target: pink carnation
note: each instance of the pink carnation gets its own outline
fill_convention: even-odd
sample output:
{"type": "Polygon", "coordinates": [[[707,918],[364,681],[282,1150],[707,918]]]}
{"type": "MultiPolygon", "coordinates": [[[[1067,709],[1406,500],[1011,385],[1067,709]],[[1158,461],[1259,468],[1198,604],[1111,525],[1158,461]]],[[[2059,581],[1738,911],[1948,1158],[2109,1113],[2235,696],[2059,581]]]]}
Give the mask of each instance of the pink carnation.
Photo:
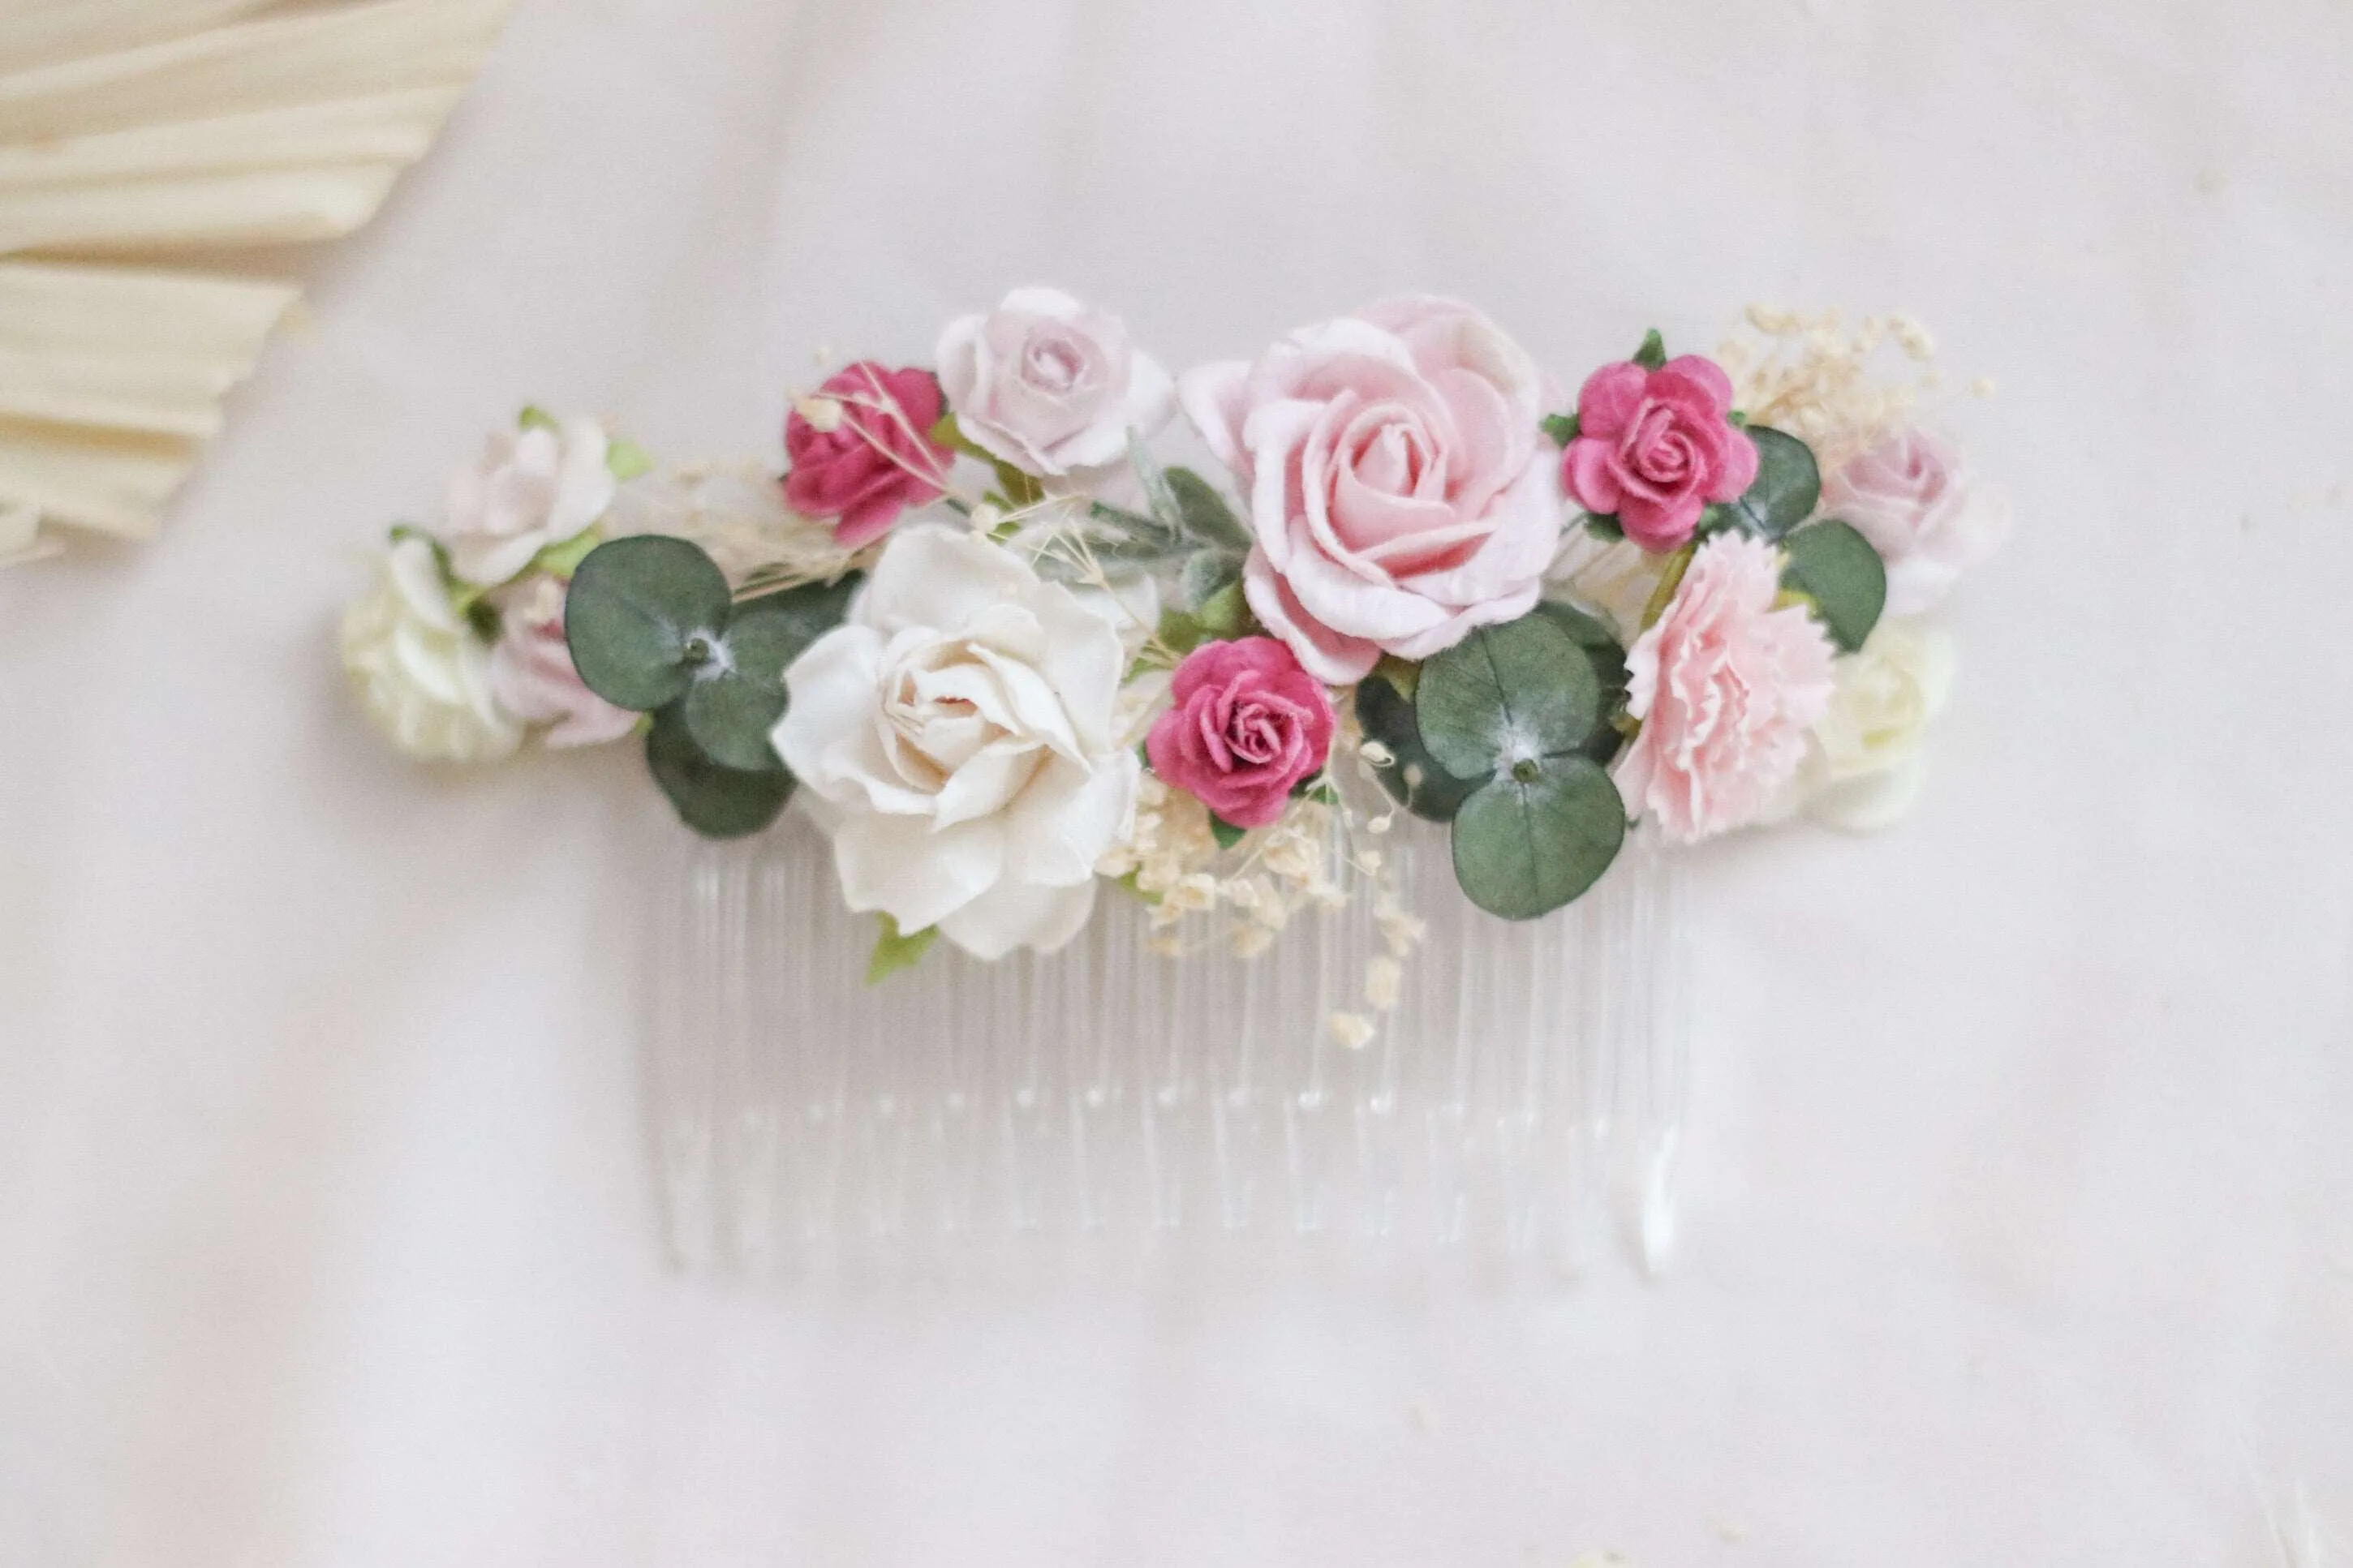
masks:
{"type": "Polygon", "coordinates": [[[1154,771],[1164,782],[1194,795],[1222,820],[1240,828],[1269,826],[1282,816],[1293,788],[1324,767],[1336,721],[1329,694],[1283,643],[1262,636],[1204,645],[1187,657],[1175,672],[1171,691],[1174,706],[1155,722],[1145,747],[1154,771]]]}
{"type": "Polygon", "coordinates": [[[839,414],[832,428],[821,429],[797,407],[786,422],[786,443],[790,467],[784,482],[786,503],[807,518],[835,520],[835,540],[845,548],[859,548],[885,533],[904,510],[935,500],[954,454],[931,438],[929,433],[944,412],[941,389],[933,374],[917,366],[892,370],[871,361],[851,364],[827,380],[817,395],[838,404],[839,414]]]}
{"type": "Polygon", "coordinates": [[[1578,394],[1578,435],[1563,453],[1563,483],[1579,504],[1594,514],[1615,515],[1628,538],[1652,552],[1676,550],[1690,539],[1706,503],[1736,500],[1755,481],[1759,463],[1756,446],[1728,419],[1733,388],[1722,368],[1704,357],[1687,354],[1651,371],[1631,361],[1609,364],[1592,374],[1578,394]]]}
{"type": "Polygon", "coordinates": [[[1783,561],[1776,547],[1745,534],[1717,534],[1696,552],[1668,610],[1628,651],[1629,708],[1642,727],[1617,765],[1615,777],[1630,817],[1651,816],[1672,840],[1689,843],[1756,820],[1804,761],[1808,733],[1832,700],[1832,647],[1821,626],[1802,605],[1775,608],[1783,561]]]}

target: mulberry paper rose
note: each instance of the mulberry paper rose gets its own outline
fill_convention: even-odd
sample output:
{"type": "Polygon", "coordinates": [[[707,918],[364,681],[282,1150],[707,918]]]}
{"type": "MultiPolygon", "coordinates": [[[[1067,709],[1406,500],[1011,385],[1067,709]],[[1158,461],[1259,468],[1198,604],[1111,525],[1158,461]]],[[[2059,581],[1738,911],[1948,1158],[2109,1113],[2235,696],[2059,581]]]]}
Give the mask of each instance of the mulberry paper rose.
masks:
{"type": "Polygon", "coordinates": [[[991,312],[964,316],[947,325],[936,347],[940,383],[963,434],[990,454],[1031,475],[1057,477],[1120,461],[1124,454],[1131,427],[1147,437],[1164,426],[1173,411],[1173,382],[1158,363],[1134,350],[1122,320],[1049,288],[1014,289],[991,312]]]}
{"type": "Polygon", "coordinates": [[[1328,693],[1282,643],[1265,637],[1206,644],[1187,657],[1176,670],[1169,692],[1174,705],[1155,722],[1146,747],[1155,775],[1199,798],[1222,821],[1244,828],[1270,826],[1282,816],[1293,787],[1324,767],[1336,720],[1328,693]]]}
{"type": "Polygon", "coordinates": [[[638,717],[591,693],[575,670],[565,637],[564,615],[566,593],[564,582],[542,574],[515,585],[501,602],[501,636],[491,650],[488,676],[491,695],[502,711],[527,724],[550,726],[542,738],[546,745],[560,748],[606,743],[628,734],[638,717]]]}
{"type": "Polygon", "coordinates": [[[928,371],[914,367],[893,370],[870,360],[851,364],[825,381],[812,403],[825,410],[821,426],[799,405],[787,418],[786,439],[789,468],[784,485],[787,504],[807,517],[833,521],[835,539],[851,550],[881,538],[905,510],[936,500],[954,454],[929,437],[944,408],[939,384],[928,371]]]}
{"type": "Polygon", "coordinates": [[[1677,550],[1691,538],[1706,503],[1736,500],[1756,479],[1759,459],[1755,447],[1729,419],[1733,387],[1725,372],[1710,359],[1687,354],[1651,370],[1631,361],[1606,365],[1590,375],[1578,395],[1578,434],[1562,455],[1564,483],[1577,503],[1595,514],[1615,515],[1628,538],[1652,552],[1677,550]]]}
{"type": "Polygon", "coordinates": [[[489,648],[453,608],[431,545],[420,537],[396,540],[385,558],[376,587],[347,611],[341,627],[341,653],[351,689],[372,721],[406,753],[425,761],[490,762],[512,753],[522,739],[522,724],[501,710],[491,691],[489,648]]]}
{"type": "Polygon", "coordinates": [[[1850,523],[1869,541],[1887,568],[1886,614],[1907,616],[1935,606],[1962,573],[1988,557],[2007,537],[2011,518],[2005,500],[1977,486],[1963,470],[1952,447],[1930,432],[1912,427],[1884,437],[1831,474],[1823,484],[1822,510],[1850,523]]]}
{"type": "Polygon", "coordinates": [[[1688,843],[1757,820],[1788,783],[1806,756],[1808,732],[1831,701],[1833,649],[1823,629],[1801,605],[1776,608],[1782,561],[1773,545],[1746,535],[1724,533],[1698,549],[1672,602],[1661,618],[1628,651],[1628,708],[1642,726],[1616,765],[1615,777],[1630,816],[1652,818],[1671,840],[1688,843]]]}
{"type": "Polygon", "coordinates": [[[995,959],[1020,946],[1050,952],[1076,935],[1092,909],[1095,863],[1127,828],[1141,766],[1114,728],[1124,653],[1113,624],[1008,551],[964,531],[923,527],[893,539],[844,624],[818,639],[786,672],[790,705],[772,737],[782,758],[828,810],[843,895],[853,910],[887,911],[904,933],[934,926],[975,956],[995,959]]]}
{"type": "Polygon", "coordinates": [[[617,483],[607,465],[608,440],[599,424],[575,418],[553,428],[539,422],[491,436],[476,461],[453,475],[445,491],[444,520],[438,532],[448,545],[451,574],[468,583],[485,587],[501,584],[522,572],[543,547],[569,540],[598,520],[614,500],[617,483]]]}
{"type": "Polygon", "coordinates": [[[1533,607],[1562,529],[1556,467],[1539,442],[1537,420],[1551,391],[1525,353],[1477,310],[1449,300],[1417,297],[1388,300],[1350,316],[1296,331],[1254,361],[1207,364],[1179,377],[1179,401],[1217,457],[1235,473],[1247,493],[1255,543],[1244,573],[1250,607],[1318,679],[1339,685],[1363,678],[1383,651],[1418,660],[1455,644],[1476,626],[1514,619],[1533,607]]]}

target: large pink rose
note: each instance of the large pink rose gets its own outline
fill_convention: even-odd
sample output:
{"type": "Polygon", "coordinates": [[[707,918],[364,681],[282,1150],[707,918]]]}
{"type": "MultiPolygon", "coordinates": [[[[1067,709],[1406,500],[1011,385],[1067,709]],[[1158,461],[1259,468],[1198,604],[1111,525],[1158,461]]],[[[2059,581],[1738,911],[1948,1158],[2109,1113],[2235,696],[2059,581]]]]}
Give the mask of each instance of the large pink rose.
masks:
{"type": "Polygon", "coordinates": [[[1325,766],[1336,720],[1328,692],[1282,642],[1256,637],[1204,645],[1187,657],[1175,672],[1171,688],[1174,705],[1155,722],[1146,745],[1153,770],[1162,780],[1198,797],[1220,819],[1238,827],[1265,826],[1281,818],[1293,787],[1325,766]]]}
{"type": "Polygon", "coordinates": [[[1757,820],[1796,772],[1806,755],[1807,734],[1831,701],[1833,650],[1823,629],[1802,606],[1774,607],[1780,590],[1781,556],[1774,545],[1729,531],[1713,537],[1696,552],[1668,610],[1628,651],[1628,708],[1642,727],[1616,766],[1615,777],[1630,816],[1653,818],[1672,840],[1687,843],[1757,820]]]}
{"type": "Polygon", "coordinates": [[[1733,389],[1724,370],[1705,357],[1687,354],[1651,371],[1631,361],[1606,365],[1588,377],[1578,397],[1578,434],[1563,455],[1564,483],[1578,503],[1593,514],[1615,515],[1628,538],[1653,552],[1679,549],[1692,535],[1706,503],[1736,500],[1756,479],[1759,459],[1754,444],[1728,420],[1733,389]]]}
{"type": "Polygon", "coordinates": [[[820,387],[817,399],[834,405],[829,427],[820,428],[797,406],[786,422],[786,443],[790,467],[784,484],[786,503],[807,518],[835,521],[835,539],[846,548],[860,548],[888,531],[902,511],[937,498],[954,454],[928,435],[944,410],[940,386],[931,373],[917,366],[892,370],[874,362],[859,362],[832,375],[820,387]]]}
{"type": "Polygon", "coordinates": [[[1482,626],[1512,620],[1532,609],[1562,529],[1562,510],[1554,464],[1539,441],[1538,421],[1551,390],[1526,354],[1481,313],[1451,300],[1410,296],[1384,301],[1350,316],[1295,331],[1256,360],[1202,365],[1179,378],[1179,401],[1217,457],[1235,473],[1247,493],[1255,543],[1244,574],[1250,605],[1318,679],[1340,684],[1362,679],[1384,650],[1408,659],[1426,659],[1482,626]]]}
{"type": "Polygon", "coordinates": [[[2006,538],[2011,518],[2005,499],[1974,485],[1948,444],[1928,431],[1910,427],[1884,437],[1825,479],[1821,510],[1851,524],[1867,539],[1886,564],[1885,615],[1909,616],[1935,606],[1961,574],[1990,554],[2006,538]]]}

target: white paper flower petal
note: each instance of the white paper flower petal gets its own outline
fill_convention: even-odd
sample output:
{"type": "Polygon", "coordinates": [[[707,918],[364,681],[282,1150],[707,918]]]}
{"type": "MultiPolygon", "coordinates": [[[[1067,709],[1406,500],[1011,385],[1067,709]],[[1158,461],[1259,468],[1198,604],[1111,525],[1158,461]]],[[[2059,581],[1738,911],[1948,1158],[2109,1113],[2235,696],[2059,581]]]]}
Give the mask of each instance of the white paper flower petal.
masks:
{"type": "Polygon", "coordinates": [[[994,961],[1025,946],[1048,953],[1066,945],[1084,926],[1091,914],[1096,893],[1095,879],[1090,878],[1067,888],[1005,880],[939,922],[941,932],[976,958],[994,961]]]}

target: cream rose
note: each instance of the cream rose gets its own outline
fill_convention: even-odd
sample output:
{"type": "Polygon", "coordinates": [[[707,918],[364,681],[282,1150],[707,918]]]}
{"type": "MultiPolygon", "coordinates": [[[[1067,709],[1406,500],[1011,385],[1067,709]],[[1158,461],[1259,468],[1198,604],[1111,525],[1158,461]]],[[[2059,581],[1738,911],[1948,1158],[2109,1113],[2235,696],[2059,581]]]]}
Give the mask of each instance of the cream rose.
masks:
{"type": "Polygon", "coordinates": [[[844,624],[818,639],[786,672],[790,706],[773,734],[776,750],[831,820],[835,858],[846,901],[854,910],[885,911],[906,933],[934,926],[974,956],[993,960],[1022,946],[1050,952],[1075,936],[1092,911],[1097,862],[1127,830],[1141,766],[1115,724],[1125,654],[1113,624],[1005,548],[965,531],[927,527],[902,531],[888,546],[844,624]]]}
{"type": "Polygon", "coordinates": [[[1861,833],[1884,827],[1907,813],[1916,801],[1926,774],[1922,742],[1928,726],[1943,709],[1951,689],[1957,658],[1949,635],[1916,621],[1883,620],[1857,653],[1833,665],[1834,689],[1829,708],[1813,727],[1809,752],[1794,784],[1792,806],[1816,822],[1861,833]]]}
{"type": "Polygon", "coordinates": [[[343,662],[353,690],[367,716],[406,753],[421,759],[473,763],[495,760],[513,752],[522,739],[524,726],[501,710],[492,694],[490,649],[453,608],[430,543],[417,537],[396,540],[385,557],[377,586],[347,611],[340,629],[343,662]]]}
{"type": "Polygon", "coordinates": [[[1563,512],[1556,451],[1539,438],[1539,416],[1560,398],[1523,351],[1481,313],[1448,300],[1403,297],[1295,332],[1254,361],[1206,364],[1179,378],[1180,403],[1214,453],[1239,479],[1248,498],[1255,544],[1244,572],[1250,606],[1319,679],[1345,684],[1363,678],[1383,651],[1418,661],[1453,645],[1477,626],[1514,619],[1533,607],[1560,538],[1563,512]]]}
{"type": "Polygon", "coordinates": [[[570,539],[598,520],[613,500],[617,484],[607,465],[607,439],[601,426],[590,420],[575,418],[554,429],[541,423],[491,435],[475,461],[453,474],[445,491],[443,523],[437,531],[448,545],[453,575],[484,588],[505,583],[523,571],[543,548],[570,539]]]}
{"type": "Polygon", "coordinates": [[[1121,319],[1051,289],[1028,288],[1008,293],[993,311],[962,317],[946,326],[936,349],[939,380],[963,435],[994,456],[1033,476],[1059,476],[1118,462],[1124,455],[1131,428],[1148,437],[1166,423],[1173,411],[1173,382],[1158,363],[1134,350],[1121,319]]]}

